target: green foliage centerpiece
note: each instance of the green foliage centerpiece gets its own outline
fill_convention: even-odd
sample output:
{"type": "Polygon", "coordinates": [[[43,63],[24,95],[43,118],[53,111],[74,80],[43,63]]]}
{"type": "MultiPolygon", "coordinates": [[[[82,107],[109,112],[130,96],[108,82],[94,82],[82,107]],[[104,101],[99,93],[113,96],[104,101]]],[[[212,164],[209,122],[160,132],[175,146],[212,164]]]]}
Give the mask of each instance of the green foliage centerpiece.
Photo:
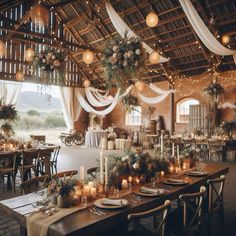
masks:
{"type": "Polygon", "coordinates": [[[143,65],[144,59],[142,46],[141,42],[139,38],[127,38],[127,33],[124,39],[117,37],[112,39],[108,41],[103,54],[103,64],[105,68],[105,74],[107,81],[108,87],[115,86],[124,89],[127,84],[129,80],[135,80],[135,78],[139,77],[139,74],[143,65]]]}

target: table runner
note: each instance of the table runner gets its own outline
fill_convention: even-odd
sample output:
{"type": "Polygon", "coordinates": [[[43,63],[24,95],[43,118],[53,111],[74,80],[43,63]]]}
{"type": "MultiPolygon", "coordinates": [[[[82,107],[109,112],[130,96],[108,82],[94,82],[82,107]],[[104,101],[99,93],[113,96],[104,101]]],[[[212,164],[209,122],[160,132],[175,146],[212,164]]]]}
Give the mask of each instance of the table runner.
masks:
{"type": "Polygon", "coordinates": [[[47,236],[47,233],[49,226],[58,221],[78,211],[85,209],[85,208],[76,206],[78,207],[64,208],[59,208],[53,215],[49,216],[46,215],[41,212],[31,214],[31,215],[27,217],[26,221],[27,225],[27,236],[47,236]]]}

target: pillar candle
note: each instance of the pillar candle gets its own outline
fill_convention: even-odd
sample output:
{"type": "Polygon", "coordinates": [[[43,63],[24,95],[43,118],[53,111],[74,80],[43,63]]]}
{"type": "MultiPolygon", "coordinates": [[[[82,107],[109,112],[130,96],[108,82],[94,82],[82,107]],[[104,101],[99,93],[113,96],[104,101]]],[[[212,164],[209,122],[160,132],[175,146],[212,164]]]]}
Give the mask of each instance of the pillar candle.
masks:
{"type": "Polygon", "coordinates": [[[172,157],[174,157],[175,153],[175,145],[173,141],[172,146],[172,157]]]}
{"type": "Polygon", "coordinates": [[[103,150],[101,150],[100,153],[100,180],[101,184],[104,184],[103,171],[103,150]]]}
{"type": "Polygon", "coordinates": [[[127,189],[128,187],[128,181],[125,179],[123,179],[122,182],[122,189],[127,189]]]}
{"type": "Polygon", "coordinates": [[[179,145],[177,145],[177,158],[178,162],[180,160],[179,157],[180,159],[179,152],[179,145]]]}
{"type": "Polygon", "coordinates": [[[106,156],[105,161],[105,185],[108,185],[108,159],[106,156]]]}
{"type": "Polygon", "coordinates": [[[136,178],[136,184],[140,184],[140,182],[139,178],[136,178]]]}
{"type": "Polygon", "coordinates": [[[161,171],[160,174],[161,177],[164,177],[165,173],[164,171],[161,171]]]}
{"type": "Polygon", "coordinates": [[[80,169],[80,180],[83,181],[84,181],[84,166],[81,166],[80,169]]]}
{"type": "Polygon", "coordinates": [[[91,194],[92,198],[94,198],[95,200],[96,196],[96,189],[97,188],[93,187],[91,189],[91,194]]]}
{"type": "Polygon", "coordinates": [[[91,191],[91,187],[89,185],[85,185],[83,191],[83,195],[86,196],[90,196],[91,191]]]}

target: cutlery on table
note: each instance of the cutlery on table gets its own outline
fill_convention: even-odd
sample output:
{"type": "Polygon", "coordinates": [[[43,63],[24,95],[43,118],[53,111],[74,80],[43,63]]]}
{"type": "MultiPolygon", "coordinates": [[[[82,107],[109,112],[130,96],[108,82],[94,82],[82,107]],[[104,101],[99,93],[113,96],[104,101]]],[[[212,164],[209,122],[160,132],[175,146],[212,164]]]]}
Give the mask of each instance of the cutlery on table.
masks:
{"type": "Polygon", "coordinates": [[[95,207],[91,207],[91,209],[101,214],[101,215],[105,215],[107,213],[103,210],[99,209],[95,207]]]}
{"type": "Polygon", "coordinates": [[[90,212],[95,214],[99,216],[102,216],[102,214],[98,212],[93,210],[92,208],[88,208],[90,212]]]}
{"type": "Polygon", "coordinates": [[[142,201],[143,198],[142,197],[135,194],[132,194],[133,197],[138,201],[142,201]]]}

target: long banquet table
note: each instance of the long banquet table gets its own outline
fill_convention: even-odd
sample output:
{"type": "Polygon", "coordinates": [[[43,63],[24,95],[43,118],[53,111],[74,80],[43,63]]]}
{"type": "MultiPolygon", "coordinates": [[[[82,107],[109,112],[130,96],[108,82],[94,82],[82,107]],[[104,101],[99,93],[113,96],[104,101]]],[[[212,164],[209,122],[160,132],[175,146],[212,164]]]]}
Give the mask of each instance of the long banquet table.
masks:
{"type": "MultiPolygon", "coordinates": [[[[92,213],[86,208],[70,215],[49,226],[48,231],[48,236],[71,235],[90,236],[97,235],[101,232],[114,229],[118,230],[127,229],[127,215],[132,212],[136,212],[143,211],[154,208],[163,203],[166,199],[173,200],[177,199],[180,194],[195,191],[202,185],[206,184],[206,180],[218,177],[223,174],[227,174],[230,168],[226,167],[223,167],[219,164],[207,164],[206,170],[209,175],[202,177],[188,177],[182,173],[181,174],[188,179],[189,183],[188,185],[180,187],[175,187],[169,188],[167,193],[158,197],[148,197],[137,203],[132,200],[132,192],[129,194],[123,197],[130,201],[129,206],[121,210],[108,211],[104,216],[98,216],[92,213]]],[[[12,218],[21,224],[22,235],[26,234],[26,218],[28,216],[19,212],[25,212],[20,210],[22,202],[24,202],[22,209],[26,206],[29,208],[31,204],[26,204],[33,199],[30,199],[29,194],[10,199],[0,201],[0,210],[1,214],[7,217],[12,218]]],[[[49,215],[44,217],[50,217],[49,215]]]]}

